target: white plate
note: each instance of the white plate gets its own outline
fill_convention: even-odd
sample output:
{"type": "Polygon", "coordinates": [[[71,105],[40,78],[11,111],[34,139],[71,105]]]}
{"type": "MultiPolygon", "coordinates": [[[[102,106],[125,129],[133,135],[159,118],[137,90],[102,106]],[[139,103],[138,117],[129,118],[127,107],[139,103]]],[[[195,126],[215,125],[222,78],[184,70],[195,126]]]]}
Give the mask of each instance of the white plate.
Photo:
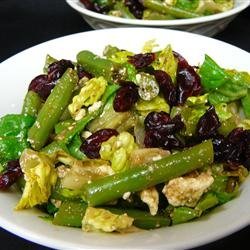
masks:
{"type": "MultiPolygon", "coordinates": [[[[216,209],[210,214],[196,221],[171,227],[163,228],[155,230],[123,235],[112,234],[84,233],[79,229],[70,228],[51,225],[38,217],[39,212],[35,210],[15,211],[13,209],[20,196],[13,192],[0,192],[0,225],[5,229],[28,240],[50,247],[58,249],[162,249],[184,249],[201,245],[226,236],[250,224],[250,179],[248,179],[243,186],[239,197],[216,209]]],[[[203,61],[205,52],[208,54],[224,67],[250,71],[250,54],[231,45],[209,38],[189,33],[164,29],[138,28],[117,29],[92,31],[59,38],[39,45],[22,52],[0,64],[0,77],[1,81],[0,90],[0,116],[9,113],[20,113],[23,99],[31,79],[41,73],[46,54],[49,54],[59,59],[63,58],[74,60],[76,55],[80,50],[87,49],[96,53],[101,54],[105,45],[110,44],[123,48],[139,52],[144,42],[154,38],[162,47],[170,43],[174,50],[182,54],[192,65],[203,61]]]]}

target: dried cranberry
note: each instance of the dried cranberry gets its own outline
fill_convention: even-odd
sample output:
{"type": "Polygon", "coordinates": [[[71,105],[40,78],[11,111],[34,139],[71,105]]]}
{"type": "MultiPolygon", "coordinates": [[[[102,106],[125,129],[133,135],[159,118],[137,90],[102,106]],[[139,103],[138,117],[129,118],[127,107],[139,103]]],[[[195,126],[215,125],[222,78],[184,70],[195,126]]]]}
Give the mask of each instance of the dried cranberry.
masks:
{"type": "Polygon", "coordinates": [[[138,19],[142,19],[143,15],[144,6],[139,2],[141,1],[135,0],[125,0],[125,6],[127,6],[132,14],[138,19]]]}
{"type": "Polygon", "coordinates": [[[196,72],[194,68],[188,64],[187,60],[179,54],[175,52],[174,53],[175,57],[178,59],[177,78],[176,76],[177,86],[177,102],[179,105],[183,105],[188,97],[193,96],[201,95],[202,89],[200,77],[196,72]]]}
{"type": "Polygon", "coordinates": [[[188,97],[192,96],[196,96],[200,95],[202,90],[201,85],[200,77],[199,76],[191,66],[188,66],[190,67],[180,69],[180,67],[177,72],[177,76],[176,80],[177,82],[177,101],[180,105],[184,104],[188,97]]]}
{"type": "Polygon", "coordinates": [[[236,128],[231,131],[227,137],[226,145],[224,147],[225,160],[228,162],[242,162],[242,160],[244,156],[245,146],[246,148],[245,134],[246,134],[243,128],[236,128]]]}
{"type": "Polygon", "coordinates": [[[170,150],[171,149],[181,148],[184,146],[183,144],[174,134],[182,129],[184,125],[179,115],[171,119],[168,113],[167,113],[163,111],[159,112],[150,112],[146,117],[144,121],[145,129],[146,131],[144,141],[145,147],[158,147],[170,150]]]}
{"type": "Polygon", "coordinates": [[[197,135],[202,139],[206,139],[214,137],[216,135],[217,131],[221,124],[213,106],[210,106],[203,116],[201,116],[199,120],[196,128],[197,130],[197,135]]]}
{"type": "Polygon", "coordinates": [[[155,130],[148,130],[147,132],[146,130],[144,142],[145,147],[151,148],[151,147],[155,148],[153,147],[161,147],[158,145],[162,144],[160,142],[162,138],[161,133],[160,135],[159,131],[155,130]]]}
{"type": "Polygon", "coordinates": [[[42,99],[46,100],[49,95],[50,94],[52,89],[53,89],[55,85],[49,81],[48,76],[44,74],[40,75],[39,75],[32,80],[28,88],[28,89],[33,91],[37,93],[42,99]]]}
{"type": "Polygon", "coordinates": [[[85,153],[87,157],[92,159],[99,158],[100,158],[100,156],[99,152],[101,147],[101,143],[108,140],[110,137],[118,135],[118,133],[116,130],[112,129],[102,129],[97,131],[87,138],[82,144],[80,149],[85,153]]]}
{"type": "Polygon", "coordinates": [[[147,132],[146,130],[144,142],[145,147],[159,147],[168,150],[180,148],[183,148],[184,146],[184,145],[175,135],[171,134],[163,134],[159,131],[155,130],[148,130],[147,132]]]}
{"type": "Polygon", "coordinates": [[[183,128],[184,124],[181,120],[181,119],[180,115],[175,116],[172,120],[169,115],[169,114],[163,111],[159,111],[161,112],[150,112],[146,117],[144,121],[145,129],[148,130],[157,130],[165,134],[171,134],[175,133],[179,131],[183,128]]]}
{"type": "Polygon", "coordinates": [[[116,112],[122,112],[129,111],[135,103],[139,98],[138,90],[136,85],[132,82],[123,82],[121,85],[121,86],[116,93],[113,103],[113,107],[116,112]]]}
{"type": "Polygon", "coordinates": [[[128,62],[132,64],[138,69],[139,69],[149,66],[156,58],[156,57],[155,53],[146,53],[142,54],[137,54],[133,56],[128,56],[128,62]]]}
{"type": "Polygon", "coordinates": [[[175,135],[172,134],[170,135],[165,136],[162,148],[167,150],[176,149],[183,148],[184,146],[183,142],[178,139],[175,135]]]}
{"type": "Polygon", "coordinates": [[[250,130],[245,130],[245,135],[244,133],[245,141],[245,146],[244,155],[243,164],[249,171],[250,169],[250,130]]]}
{"type": "Polygon", "coordinates": [[[18,160],[14,160],[8,162],[6,171],[2,174],[0,176],[0,190],[5,190],[15,183],[23,174],[18,160]]]}
{"type": "Polygon", "coordinates": [[[53,82],[54,81],[58,80],[64,73],[67,69],[68,68],[74,68],[74,64],[69,60],[62,59],[62,60],[57,61],[49,65],[48,70],[48,77],[49,81],[53,82]]]}
{"type": "Polygon", "coordinates": [[[225,140],[224,136],[220,135],[215,135],[217,136],[213,138],[212,142],[213,142],[214,158],[216,162],[220,162],[224,160],[224,156],[223,151],[224,151],[223,149],[225,145],[225,140]]]}
{"type": "Polygon", "coordinates": [[[239,163],[233,162],[227,162],[223,164],[223,169],[227,171],[234,171],[238,169],[240,165],[239,163]]]}
{"type": "Polygon", "coordinates": [[[154,112],[150,112],[146,117],[144,121],[145,129],[148,130],[152,129],[155,130],[160,130],[162,127],[163,126],[169,123],[170,119],[170,115],[164,111],[158,112],[152,111],[154,112]]]}
{"type": "Polygon", "coordinates": [[[87,9],[94,11],[95,11],[95,7],[93,3],[91,2],[93,1],[87,0],[80,0],[80,1],[86,8],[87,9]]]}
{"type": "Polygon", "coordinates": [[[177,52],[173,51],[173,53],[175,57],[178,61],[178,66],[181,68],[185,68],[189,67],[189,65],[187,61],[182,55],[177,52]]]}
{"type": "Polygon", "coordinates": [[[155,78],[158,84],[159,84],[160,90],[162,92],[165,99],[170,106],[175,106],[176,104],[176,90],[171,78],[165,71],[159,70],[155,70],[154,73],[155,78]]]}
{"type": "Polygon", "coordinates": [[[242,164],[249,169],[250,164],[249,144],[250,146],[250,131],[248,130],[244,130],[241,128],[234,128],[229,134],[226,138],[216,136],[216,137],[217,138],[213,139],[213,142],[215,161],[224,163],[224,167],[228,170],[233,170],[237,169],[240,164],[242,164]]]}

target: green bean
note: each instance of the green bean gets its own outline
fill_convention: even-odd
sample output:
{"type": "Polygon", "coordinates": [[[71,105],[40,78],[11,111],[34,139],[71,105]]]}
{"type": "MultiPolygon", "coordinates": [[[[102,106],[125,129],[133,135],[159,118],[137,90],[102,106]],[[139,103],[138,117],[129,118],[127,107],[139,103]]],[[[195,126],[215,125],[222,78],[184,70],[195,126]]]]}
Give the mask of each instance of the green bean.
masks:
{"type": "Polygon", "coordinates": [[[175,19],[174,17],[168,14],[163,14],[156,11],[153,11],[149,9],[145,9],[147,10],[144,10],[143,15],[143,19],[146,20],[171,20],[175,19]]]}
{"type": "Polygon", "coordinates": [[[104,208],[115,214],[122,214],[126,213],[126,214],[134,219],[133,225],[139,228],[148,230],[162,227],[168,226],[171,224],[171,220],[168,216],[158,215],[153,216],[149,213],[141,210],[135,209],[127,209],[113,208],[107,207],[109,208],[104,208]]]}
{"type": "Polygon", "coordinates": [[[63,76],[59,80],[39,112],[35,123],[30,129],[28,133],[28,138],[30,142],[32,147],[36,150],[41,149],[46,143],[48,139],[50,134],[53,130],[55,125],[58,121],[62,114],[65,108],[69,103],[75,86],[78,80],[77,72],[71,69],[67,69],[63,76]]]}
{"type": "MultiPolygon", "coordinates": [[[[82,220],[84,216],[85,212],[87,208],[87,204],[79,201],[73,201],[65,200],[61,205],[59,209],[55,214],[53,221],[52,220],[53,224],[64,226],[78,227],[82,227],[82,220]]],[[[106,209],[115,214],[122,214],[126,213],[126,214],[134,219],[133,225],[139,228],[145,229],[150,230],[148,229],[153,229],[170,225],[171,221],[167,216],[159,215],[153,216],[147,212],[136,209],[121,209],[110,207],[103,207],[106,209]]]]}
{"type": "Polygon", "coordinates": [[[82,220],[84,216],[87,206],[85,203],[77,201],[64,201],[61,205],[58,211],[59,212],[56,212],[53,220],[52,223],[57,225],[75,227],[81,227],[82,225],[82,220]]]}
{"type": "Polygon", "coordinates": [[[30,115],[36,117],[41,107],[42,103],[42,101],[39,95],[35,92],[31,90],[29,91],[28,91],[25,97],[23,104],[22,110],[22,114],[25,114],[30,115]]]}
{"type": "Polygon", "coordinates": [[[201,213],[199,210],[196,210],[192,208],[183,206],[185,207],[178,207],[174,208],[172,213],[171,216],[172,220],[172,224],[178,224],[186,222],[198,217],[200,217],[201,213]]]}
{"type": "Polygon", "coordinates": [[[48,73],[48,69],[51,64],[57,61],[58,60],[49,55],[47,55],[45,60],[44,69],[43,67],[43,71],[46,75],[48,73]]]}
{"type": "Polygon", "coordinates": [[[108,176],[84,185],[82,189],[82,199],[92,206],[105,204],[107,202],[112,201],[120,197],[127,192],[135,192],[154,185],[165,182],[171,179],[182,175],[204,166],[213,162],[213,146],[211,140],[209,140],[202,143],[178,153],[169,156],[155,162],[142,165],[131,168],[123,172],[108,176]]]}
{"type": "Polygon", "coordinates": [[[199,210],[203,212],[206,210],[215,206],[219,203],[219,201],[217,197],[214,193],[210,192],[208,194],[207,192],[198,203],[195,208],[195,209],[199,210]]]}
{"type": "Polygon", "coordinates": [[[52,156],[57,154],[59,152],[63,151],[68,154],[70,154],[70,151],[69,153],[68,149],[64,143],[60,141],[53,141],[53,142],[49,144],[44,147],[43,147],[41,151],[47,154],[52,156]]]}
{"type": "Polygon", "coordinates": [[[119,12],[121,15],[121,17],[132,19],[135,19],[135,16],[129,11],[128,7],[125,6],[123,2],[116,2],[114,6],[114,10],[119,12]]]}
{"type": "Polygon", "coordinates": [[[248,120],[249,118],[250,120],[250,92],[248,89],[248,92],[246,96],[241,99],[241,102],[244,114],[248,120]]]}
{"type": "Polygon", "coordinates": [[[82,141],[80,135],[78,134],[76,134],[72,139],[71,143],[68,145],[68,149],[70,153],[70,155],[71,155],[77,159],[80,160],[82,160],[87,157],[85,155],[80,149],[81,145],[82,145],[82,141]]]}
{"type": "Polygon", "coordinates": [[[57,140],[62,141],[66,144],[69,144],[72,140],[76,134],[78,134],[85,128],[88,123],[96,117],[99,113],[100,112],[94,112],[89,114],[88,114],[80,120],[76,122],[72,123],[72,125],[68,127],[59,133],[55,138],[57,140]]]}
{"type": "Polygon", "coordinates": [[[107,79],[112,79],[113,74],[117,67],[117,65],[113,62],[107,59],[102,58],[96,55],[89,51],[85,50],[83,50],[77,54],[77,62],[88,72],[92,74],[97,77],[102,76],[107,79]]]}
{"type": "Polygon", "coordinates": [[[142,2],[144,7],[145,7],[154,11],[156,11],[163,14],[168,14],[174,17],[179,18],[193,18],[201,16],[199,14],[186,10],[166,4],[161,1],[157,0],[143,0],[142,2]]]}

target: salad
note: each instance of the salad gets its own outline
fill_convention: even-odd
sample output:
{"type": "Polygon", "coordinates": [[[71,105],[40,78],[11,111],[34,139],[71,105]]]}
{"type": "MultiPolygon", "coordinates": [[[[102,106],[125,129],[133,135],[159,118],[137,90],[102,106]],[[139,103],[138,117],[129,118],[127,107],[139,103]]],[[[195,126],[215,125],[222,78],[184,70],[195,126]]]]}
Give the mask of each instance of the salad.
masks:
{"type": "Polygon", "coordinates": [[[224,12],[229,10],[234,7],[234,0],[121,0],[117,1],[111,0],[79,0],[87,9],[100,13],[108,15],[113,16],[131,19],[158,20],[167,20],[189,18],[194,18],[224,12]]]}
{"type": "Polygon", "coordinates": [[[21,114],[7,114],[0,118],[0,188],[1,192],[14,187],[20,192],[20,199],[14,210],[28,209],[35,207],[45,212],[49,221],[56,225],[82,228],[86,232],[98,231],[105,232],[133,232],[140,229],[146,230],[179,224],[197,219],[240,195],[241,184],[245,181],[249,173],[250,163],[250,74],[246,72],[222,68],[207,54],[199,65],[192,65],[169,44],[160,49],[155,41],[151,40],[145,43],[141,52],[137,53],[110,45],[106,46],[101,57],[87,50],[80,51],[76,56],[76,60],[57,59],[47,55],[43,70],[40,75],[31,80],[24,98],[21,114]]]}

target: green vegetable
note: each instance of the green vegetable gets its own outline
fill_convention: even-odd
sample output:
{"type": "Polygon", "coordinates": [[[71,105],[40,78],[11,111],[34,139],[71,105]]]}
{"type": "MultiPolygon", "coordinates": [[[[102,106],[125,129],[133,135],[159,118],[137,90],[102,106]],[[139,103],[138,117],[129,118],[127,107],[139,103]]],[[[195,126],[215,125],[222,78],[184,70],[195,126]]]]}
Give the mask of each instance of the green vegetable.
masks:
{"type": "Polygon", "coordinates": [[[212,142],[209,140],[183,151],[154,162],[132,168],[120,173],[97,180],[83,186],[82,193],[83,200],[87,202],[91,206],[100,205],[120,197],[126,192],[135,192],[157,184],[165,182],[173,178],[177,177],[208,164],[213,162],[213,149],[212,142]]]}
{"type": "Polygon", "coordinates": [[[118,85],[114,84],[109,84],[106,88],[106,89],[101,99],[102,105],[99,109],[94,112],[89,113],[81,119],[72,124],[68,127],[66,128],[62,131],[56,136],[56,140],[60,140],[64,142],[65,144],[69,144],[74,137],[74,136],[78,134],[86,127],[89,122],[98,117],[103,115],[100,115],[102,112],[106,104],[109,100],[110,98],[119,87],[118,85]]]}
{"type": "Polygon", "coordinates": [[[167,47],[162,50],[158,53],[157,52],[157,57],[155,61],[152,64],[153,68],[156,70],[162,70],[169,74],[173,82],[175,82],[176,74],[177,70],[178,62],[174,56],[172,49],[170,45],[167,46],[167,47]]]}
{"type": "Polygon", "coordinates": [[[125,123],[131,116],[131,112],[116,112],[113,107],[113,104],[114,96],[111,96],[105,105],[102,113],[89,123],[87,127],[90,132],[96,132],[96,131],[101,129],[108,128],[116,129],[121,125],[125,123]]]}
{"type": "Polygon", "coordinates": [[[157,215],[153,216],[149,213],[141,210],[135,209],[123,209],[117,208],[105,207],[105,209],[106,209],[112,212],[112,213],[119,214],[127,213],[128,215],[134,219],[133,225],[139,228],[145,229],[148,230],[162,227],[169,226],[171,222],[170,218],[168,216],[164,215],[157,215]]]}
{"type": "Polygon", "coordinates": [[[192,208],[187,207],[183,206],[185,207],[175,207],[171,215],[172,223],[173,225],[177,224],[184,223],[200,216],[201,214],[201,212],[192,208]]]}
{"type": "Polygon", "coordinates": [[[203,87],[207,90],[215,90],[219,87],[226,83],[229,79],[229,77],[225,70],[218,65],[212,58],[207,55],[205,55],[205,59],[198,72],[201,77],[201,82],[203,87]]]}
{"type": "Polygon", "coordinates": [[[48,73],[48,69],[49,65],[50,65],[58,60],[49,55],[46,56],[46,57],[44,66],[43,71],[45,74],[48,73]]]}
{"type": "Polygon", "coordinates": [[[149,9],[145,9],[143,12],[143,18],[141,19],[148,20],[170,20],[175,19],[174,17],[168,14],[163,14],[156,11],[151,10],[149,9]]]}
{"type": "Polygon", "coordinates": [[[135,19],[134,15],[130,12],[127,6],[125,6],[123,2],[115,1],[116,2],[114,6],[112,11],[109,12],[109,15],[117,16],[131,19],[135,19]]]}
{"type": "Polygon", "coordinates": [[[42,103],[42,101],[39,95],[35,92],[31,90],[29,91],[28,91],[25,97],[23,104],[22,110],[22,114],[24,114],[36,117],[41,107],[42,103]]]}
{"type": "Polygon", "coordinates": [[[193,18],[201,16],[200,14],[195,13],[188,10],[183,9],[170,5],[166,4],[159,0],[143,0],[142,2],[144,7],[159,12],[159,13],[168,14],[175,17],[176,18],[193,18]]]}
{"type": "Polygon", "coordinates": [[[47,99],[41,110],[39,111],[38,115],[34,124],[30,129],[28,133],[28,138],[31,145],[35,150],[41,149],[46,143],[48,139],[50,134],[54,128],[55,124],[57,123],[65,108],[69,103],[70,99],[71,99],[74,88],[78,80],[77,73],[73,70],[69,68],[58,81],[56,85],[51,93],[47,99]]]}
{"type": "Polygon", "coordinates": [[[177,0],[175,6],[179,8],[191,11],[195,11],[197,8],[199,4],[200,0],[188,0],[190,1],[184,0],[177,0]]]}
{"type": "Polygon", "coordinates": [[[217,197],[214,193],[210,192],[209,192],[205,194],[198,203],[195,208],[197,210],[199,210],[203,212],[215,206],[219,203],[219,201],[217,197]]]}
{"type": "Polygon", "coordinates": [[[209,93],[209,102],[214,105],[221,103],[226,103],[241,99],[247,95],[248,91],[249,83],[250,83],[249,76],[246,72],[237,72],[223,69],[212,59],[206,54],[204,61],[199,70],[199,73],[201,77],[201,81],[202,85],[209,93]]]}
{"type": "Polygon", "coordinates": [[[52,223],[56,225],[74,227],[81,227],[82,225],[82,220],[84,216],[87,206],[86,204],[80,201],[69,201],[65,200],[67,201],[62,202],[61,206],[60,206],[58,211],[55,214],[52,223]]]}
{"type": "Polygon", "coordinates": [[[118,67],[119,66],[110,60],[101,58],[98,56],[89,51],[85,50],[83,50],[77,54],[77,62],[88,72],[92,74],[96,77],[98,77],[102,76],[106,79],[112,79],[114,72],[118,67]]]}
{"type": "Polygon", "coordinates": [[[28,130],[33,124],[35,120],[35,118],[31,116],[27,115],[17,114],[12,114],[10,115],[6,115],[1,118],[0,119],[0,163],[4,164],[6,162],[10,160],[14,160],[19,158],[22,152],[25,148],[29,148],[30,146],[27,140],[27,134],[28,130]]]}
{"type": "Polygon", "coordinates": [[[242,106],[244,114],[247,119],[250,119],[250,92],[249,89],[247,95],[242,98],[241,101],[242,106]]]}
{"type": "MultiPolygon", "coordinates": [[[[74,201],[64,200],[58,210],[54,215],[53,224],[64,226],[77,227],[82,227],[82,220],[84,216],[85,212],[87,208],[87,204],[81,201],[74,201]]],[[[161,227],[169,226],[171,222],[170,218],[164,215],[159,215],[153,216],[147,212],[142,211],[137,209],[123,209],[111,207],[104,207],[105,210],[108,210],[114,214],[128,214],[128,216],[134,219],[133,225],[139,228],[146,229],[146,230],[153,229],[161,227]]]]}
{"type": "Polygon", "coordinates": [[[77,159],[81,160],[85,158],[86,158],[86,157],[82,151],[81,152],[80,148],[82,144],[82,141],[79,134],[76,134],[72,139],[72,140],[68,146],[68,149],[71,155],[77,159]]]}
{"type": "Polygon", "coordinates": [[[167,113],[171,112],[170,111],[170,107],[164,98],[158,95],[159,96],[157,96],[151,100],[150,101],[146,101],[141,99],[135,104],[135,107],[137,111],[144,116],[145,116],[149,113],[153,111],[154,111],[158,112],[163,111],[167,113]]]}

